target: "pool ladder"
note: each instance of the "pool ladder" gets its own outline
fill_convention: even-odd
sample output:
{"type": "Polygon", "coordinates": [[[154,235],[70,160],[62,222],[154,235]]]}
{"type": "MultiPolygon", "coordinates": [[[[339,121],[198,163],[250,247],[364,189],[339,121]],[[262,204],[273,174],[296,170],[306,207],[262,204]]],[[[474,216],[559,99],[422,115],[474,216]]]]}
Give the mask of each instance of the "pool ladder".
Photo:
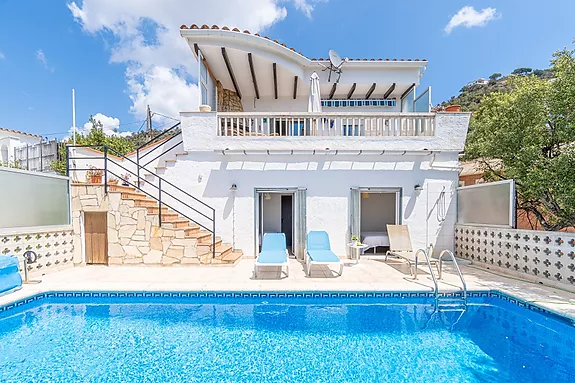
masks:
{"type": "MultiPolygon", "coordinates": [[[[431,275],[434,285],[434,302],[435,312],[443,312],[456,311],[465,312],[467,308],[467,289],[466,284],[458,264],[454,255],[450,250],[444,250],[440,253],[439,260],[438,277],[435,276],[429,257],[428,251],[420,248],[416,253],[423,253],[431,275]],[[442,268],[443,258],[445,254],[449,255],[455,267],[462,284],[462,293],[454,293],[453,296],[440,296],[438,283],[437,280],[442,278],[442,268]]],[[[430,246],[429,252],[433,252],[433,247],[430,246]]]]}

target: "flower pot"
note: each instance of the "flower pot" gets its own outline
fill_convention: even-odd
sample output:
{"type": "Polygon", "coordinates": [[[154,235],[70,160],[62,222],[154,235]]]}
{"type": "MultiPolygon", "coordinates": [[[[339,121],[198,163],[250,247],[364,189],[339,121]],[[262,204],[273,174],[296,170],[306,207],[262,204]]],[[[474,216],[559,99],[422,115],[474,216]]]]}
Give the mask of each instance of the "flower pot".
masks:
{"type": "Polygon", "coordinates": [[[91,178],[91,183],[94,184],[98,184],[102,183],[102,176],[100,175],[92,175],[91,178]]]}
{"type": "Polygon", "coordinates": [[[445,108],[445,112],[460,112],[461,110],[461,106],[459,105],[450,105],[445,108]]]}
{"type": "Polygon", "coordinates": [[[211,112],[211,106],[209,105],[205,105],[203,104],[202,106],[201,104],[199,108],[200,112],[204,112],[205,113],[207,112],[211,112]]]}
{"type": "Polygon", "coordinates": [[[116,185],[118,184],[118,180],[108,180],[108,184],[112,185],[116,185]]]}

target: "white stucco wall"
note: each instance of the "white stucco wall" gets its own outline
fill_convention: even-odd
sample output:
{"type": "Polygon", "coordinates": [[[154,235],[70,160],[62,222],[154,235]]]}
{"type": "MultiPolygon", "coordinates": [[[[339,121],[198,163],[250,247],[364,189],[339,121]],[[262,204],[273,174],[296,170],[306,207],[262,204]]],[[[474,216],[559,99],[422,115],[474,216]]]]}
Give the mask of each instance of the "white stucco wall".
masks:
{"type": "Polygon", "coordinates": [[[0,163],[5,162],[14,162],[14,150],[19,147],[29,145],[37,144],[41,139],[40,137],[36,137],[28,136],[11,132],[0,130],[0,163]]]}
{"type": "MultiPolygon", "coordinates": [[[[216,209],[217,234],[249,256],[254,256],[255,232],[255,205],[254,194],[256,188],[291,188],[298,187],[307,189],[307,230],[326,230],[330,236],[333,250],[343,258],[346,253],[346,244],[349,238],[349,213],[350,187],[389,187],[402,188],[401,221],[409,225],[414,248],[422,247],[427,243],[433,243],[438,248],[453,248],[455,217],[454,191],[458,181],[458,152],[443,153],[436,156],[433,166],[443,166],[448,168],[434,168],[430,166],[433,155],[376,156],[368,155],[324,155],[320,156],[304,155],[225,155],[213,152],[192,152],[186,156],[180,157],[173,167],[168,168],[164,177],[216,209]],[[445,198],[439,210],[436,202],[444,190],[445,198]],[[423,191],[413,191],[416,184],[423,184],[423,191]],[[230,185],[237,184],[237,191],[230,191],[230,185]]],[[[174,200],[168,202],[194,218],[198,218],[197,214],[184,208],[174,200]]]]}

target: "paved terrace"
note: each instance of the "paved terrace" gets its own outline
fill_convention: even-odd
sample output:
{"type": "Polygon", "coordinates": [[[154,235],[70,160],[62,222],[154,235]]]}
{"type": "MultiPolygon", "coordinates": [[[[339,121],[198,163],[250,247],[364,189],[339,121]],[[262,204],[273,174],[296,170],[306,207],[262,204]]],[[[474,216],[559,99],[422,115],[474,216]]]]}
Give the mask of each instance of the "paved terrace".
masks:
{"type": "MultiPolygon", "coordinates": [[[[418,280],[413,280],[409,275],[407,264],[399,260],[391,259],[386,263],[378,260],[362,260],[357,265],[352,261],[346,261],[342,277],[338,277],[324,266],[314,266],[311,279],[305,275],[303,264],[294,259],[290,259],[290,277],[280,276],[279,268],[270,267],[260,269],[257,280],[253,276],[254,259],[244,259],[234,266],[205,266],[197,267],[119,266],[115,267],[99,266],[80,266],[43,276],[41,284],[26,284],[17,292],[0,297],[0,305],[45,291],[247,291],[292,291],[297,290],[320,291],[433,291],[433,282],[429,274],[420,269],[418,280]]],[[[509,294],[526,301],[532,302],[556,312],[575,318],[575,293],[552,287],[495,274],[471,265],[460,265],[469,290],[496,290],[509,294]]],[[[441,291],[458,291],[461,285],[460,280],[449,264],[444,267],[444,276],[439,285],[441,291]]]]}

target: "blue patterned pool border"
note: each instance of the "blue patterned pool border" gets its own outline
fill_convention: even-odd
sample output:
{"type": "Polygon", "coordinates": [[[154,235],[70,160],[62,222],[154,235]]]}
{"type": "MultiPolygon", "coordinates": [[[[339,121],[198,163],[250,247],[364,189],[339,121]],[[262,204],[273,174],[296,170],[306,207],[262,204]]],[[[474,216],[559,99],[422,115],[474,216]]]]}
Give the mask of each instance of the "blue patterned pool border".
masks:
{"type": "MultiPolygon", "coordinates": [[[[38,301],[51,298],[193,298],[257,298],[261,299],[280,298],[370,298],[433,298],[433,292],[411,292],[347,291],[284,291],[278,292],[248,291],[215,291],[163,292],[140,291],[136,292],[124,291],[54,291],[40,293],[0,306],[1,313],[38,301]]],[[[468,291],[467,295],[471,298],[498,298],[523,308],[554,317],[560,320],[569,322],[575,326],[575,319],[545,308],[536,304],[522,300],[497,290],[485,290],[483,291],[468,291]]],[[[461,292],[439,293],[443,297],[461,296],[461,292]]]]}

